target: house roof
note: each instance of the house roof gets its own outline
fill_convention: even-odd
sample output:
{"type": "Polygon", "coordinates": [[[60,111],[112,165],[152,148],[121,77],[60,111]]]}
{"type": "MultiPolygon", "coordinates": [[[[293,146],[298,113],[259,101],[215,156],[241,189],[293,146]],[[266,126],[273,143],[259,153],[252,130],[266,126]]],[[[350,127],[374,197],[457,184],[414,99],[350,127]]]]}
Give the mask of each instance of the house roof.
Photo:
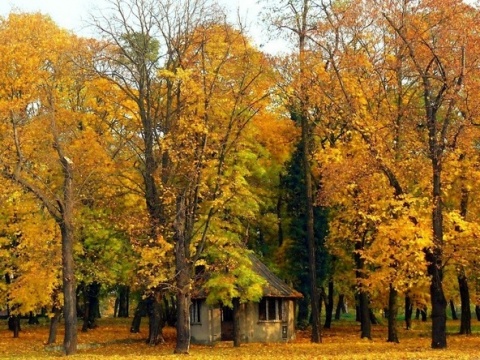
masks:
{"type": "Polygon", "coordinates": [[[282,280],[278,277],[264,264],[254,255],[250,255],[249,257],[252,263],[252,269],[259,275],[266,280],[266,284],[264,285],[263,294],[264,297],[274,297],[295,298],[299,298],[303,297],[303,295],[289,286],[282,280]]]}
{"type": "MultiPolygon", "coordinates": [[[[289,286],[272,272],[269,268],[258,259],[255,255],[251,254],[249,258],[252,264],[252,270],[257,274],[264,279],[266,283],[263,287],[263,296],[266,297],[295,298],[302,298],[303,295],[289,286]]],[[[197,278],[194,290],[192,292],[192,299],[203,299],[208,296],[202,286],[205,282],[208,275],[197,277],[197,278]]]]}

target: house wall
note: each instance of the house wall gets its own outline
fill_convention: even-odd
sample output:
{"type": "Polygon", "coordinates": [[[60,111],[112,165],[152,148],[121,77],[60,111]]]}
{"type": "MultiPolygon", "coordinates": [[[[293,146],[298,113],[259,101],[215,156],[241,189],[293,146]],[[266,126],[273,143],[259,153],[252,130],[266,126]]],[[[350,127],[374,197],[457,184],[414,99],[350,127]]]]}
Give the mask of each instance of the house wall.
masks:
{"type": "Polygon", "coordinates": [[[211,344],[217,341],[221,341],[221,315],[220,308],[216,307],[210,307],[206,305],[205,301],[203,301],[201,306],[200,315],[201,322],[198,324],[191,324],[191,342],[199,344],[211,344]]]}
{"type": "Polygon", "coordinates": [[[244,307],[241,316],[240,328],[241,330],[241,342],[287,342],[295,339],[295,329],[294,324],[295,305],[294,300],[287,299],[283,299],[282,303],[283,319],[276,321],[259,321],[259,310],[258,303],[251,302],[243,305],[244,307]]]}
{"type": "MultiPolygon", "coordinates": [[[[240,306],[240,336],[241,342],[287,342],[295,339],[295,320],[294,316],[295,312],[295,300],[283,299],[282,303],[283,319],[278,321],[259,321],[259,310],[258,303],[249,302],[240,306]]],[[[202,302],[201,309],[201,324],[191,324],[191,339],[192,343],[203,344],[211,344],[221,340],[221,311],[219,307],[208,307],[205,302],[202,302]]]]}

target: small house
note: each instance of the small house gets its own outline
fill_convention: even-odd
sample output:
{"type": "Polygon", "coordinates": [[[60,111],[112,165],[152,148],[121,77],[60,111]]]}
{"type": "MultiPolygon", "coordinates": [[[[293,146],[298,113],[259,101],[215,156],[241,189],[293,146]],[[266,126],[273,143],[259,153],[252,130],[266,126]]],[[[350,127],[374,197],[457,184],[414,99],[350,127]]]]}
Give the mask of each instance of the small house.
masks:
{"type": "MultiPolygon", "coordinates": [[[[256,342],[287,342],[295,339],[295,305],[296,299],[301,298],[301,294],[290,287],[275,275],[257,258],[252,256],[252,269],[266,281],[263,291],[263,296],[260,302],[249,302],[241,304],[239,310],[239,319],[240,339],[241,343],[256,342]]],[[[212,344],[216,342],[233,340],[233,309],[223,306],[207,306],[206,301],[206,294],[202,291],[198,291],[193,295],[190,309],[191,329],[191,342],[199,344],[212,344]]]]}

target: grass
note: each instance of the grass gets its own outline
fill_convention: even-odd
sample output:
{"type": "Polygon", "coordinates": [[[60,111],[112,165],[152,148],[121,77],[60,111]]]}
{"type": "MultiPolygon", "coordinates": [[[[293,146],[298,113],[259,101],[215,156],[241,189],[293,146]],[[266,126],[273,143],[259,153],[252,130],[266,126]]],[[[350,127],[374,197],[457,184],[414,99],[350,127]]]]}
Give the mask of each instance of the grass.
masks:
{"type": "MultiPolygon", "coordinates": [[[[239,348],[233,348],[232,342],[222,342],[212,346],[204,346],[192,345],[188,359],[236,360],[243,359],[274,359],[278,360],[309,359],[454,359],[480,359],[480,324],[473,320],[473,336],[457,336],[459,322],[449,320],[447,328],[449,333],[447,350],[431,350],[430,345],[429,322],[413,321],[413,328],[407,331],[403,329],[403,323],[399,323],[400,344],[386,343],[386,325],[373,325],[372,330],[373,340],[359,340],[359,325],[350,320],[334,321],[332,329],[323,331],[323,340],[321,344],[310,344],[308,331],[298,331],[297,338],[294,342],[286,344],[262,344],[256,343],[244,344],[239,348]]],[[[163,329],[167,344],[151,347],[146,345],[145,340],[148,330],[147,320],[143,319],[141,334],[130,334],[129,329],[131,319],[120,319],[107,318],[99,320],[99,327],[86,333],[79,332],[79,351],[72,359],[156,359],[163,357],[170,359],[185,359],[186,357],[173,354],[175,339],[175,330],[171,328],[163,329]]],[[[44,346],[48,335],[48,324],[28,325],[23,323],[20,338],[14,339],[8,330],[4,319],[0,326],[0,359],[56,359],[63,356],[61,349],[62,332],[59,328],[58,340],[59,346],[44,346]]]]}

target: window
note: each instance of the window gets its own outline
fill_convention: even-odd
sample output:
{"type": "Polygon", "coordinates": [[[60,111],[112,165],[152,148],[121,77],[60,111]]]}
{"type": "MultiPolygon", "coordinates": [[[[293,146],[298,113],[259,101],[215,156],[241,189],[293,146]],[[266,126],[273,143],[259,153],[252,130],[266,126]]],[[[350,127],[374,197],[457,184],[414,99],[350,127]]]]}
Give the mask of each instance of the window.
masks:
{"type": "Polygon", "coordinates": [[[282,299],[278,298],[262,298],[259,304],[259,321],[277,321],[282,320],[282,299]]]}
{"type": "Polygon", "coordinates": [[[201,300],[193,299],[195,300],[192,300],[190,308],[190,320],[191,324],[201,324],[201,319],[200,314],[201,316],[201,300]]]}

